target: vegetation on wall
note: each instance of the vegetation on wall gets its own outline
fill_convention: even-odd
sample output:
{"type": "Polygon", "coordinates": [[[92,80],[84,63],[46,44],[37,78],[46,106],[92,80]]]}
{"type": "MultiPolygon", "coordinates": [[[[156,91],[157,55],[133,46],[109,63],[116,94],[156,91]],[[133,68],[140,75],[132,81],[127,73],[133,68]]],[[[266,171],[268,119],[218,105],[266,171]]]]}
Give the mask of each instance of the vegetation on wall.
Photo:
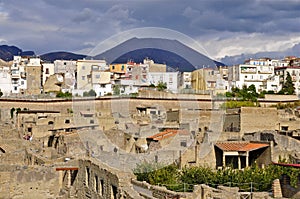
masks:
{"type": "Polygon", "coordinates": [[[159,82],[156,87],[157,90],[160,91],[165,91],[163,90],[167,89],[167,84],[163,82],[159,82]]]}
{"type": "Polygon", "coordinates": [[[56,97],[61,98],[72,98],[72,93],[67,92],[65,93],[60,91],[60,93],[59,91],[56,95],[56,97]]]}

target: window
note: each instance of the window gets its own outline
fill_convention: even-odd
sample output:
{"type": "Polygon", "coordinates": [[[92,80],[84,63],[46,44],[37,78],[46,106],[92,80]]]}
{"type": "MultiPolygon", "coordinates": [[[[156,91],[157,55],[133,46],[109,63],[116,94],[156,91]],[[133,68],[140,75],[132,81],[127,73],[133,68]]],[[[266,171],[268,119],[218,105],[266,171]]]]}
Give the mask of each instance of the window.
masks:
{"type": "Polygon", "coordinates": [[[49,68],[46,68],[45,74],[49,74],[49,68]]]}
{"type": "Polygon", "coordinates": [[[114,64],[113,66],[112,64],[112,70],[116,69],[115,68],[114,64]]]}
{"type": "Polygon", "coordinates": [[[96,79],[100,79],[100,75],[98,74],[96,75],[95,76],[96,79]]]}
{"type": "Polygon", "coordinates": [[[21,85],[24,85],[24,81],[21,81],[21,85]]]}
{"type": "Polygon", "coordinates": [[[65,124],[69,124],[70,122],[69,118],[68,120],[67,118],[65,121],[65,124]]]}
{"type": "Polygon", "coordinates": [[[82,66],[82,70],[85,70],[85,66],[82,66]]]}
{"type": "Polygon", "coordinates": [[[82,80],[85,80],[85,76],[82,76],[82,80]]]}
{"type": "Polygon", "coordinates": [[[122,65],[121,70],[124,71],[124,65],[122,65]]]}
{"type": "Polygon", "coordinates": [[[14,90],[17,91],[17,87],[14,87],[14,90]]]}
{"type": "Polygon", "coordinates": [[[90,120],[90,124],[94,124],[94,120],[90,120]]]}

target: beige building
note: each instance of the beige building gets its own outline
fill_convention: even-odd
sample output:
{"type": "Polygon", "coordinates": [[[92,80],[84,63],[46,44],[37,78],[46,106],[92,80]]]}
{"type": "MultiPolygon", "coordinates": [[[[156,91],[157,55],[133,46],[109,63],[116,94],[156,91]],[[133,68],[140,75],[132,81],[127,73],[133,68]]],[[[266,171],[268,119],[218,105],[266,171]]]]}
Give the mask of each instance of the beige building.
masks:
{"type": "Polygon", "coordinates": [[[164,64],[154,63],[154,61],[150,59],[146,58],[147,59],[144,59],[143,63],[146,64],[150,65],[149,66],[149,72],[166,72],[166,64],[164,64]]]}
{"type": "Polygon", "coordinates": [[[202,68],[204,69],[199,69],[192,72],[191,78],[191,82],[192,88],[196,91],[203,91],[214,90],[215,86],[216,88],[216,83],[217,77],[215,73],[216,73],[216,70],[209,68],[202,68]]]}
{"type": "Polygon", "coordinates": [[[107,64],[105,60],[78,60],[77,63],[77,82],[76,89],[83,92],[84,91],[88,91],[92,89],[93,89],[92,80],[92,71],[105,71],[108,69],[107,64]]]}
{"type": "Polygon", "coordinates": [[[42,67],[40,58],[31,57],[29,60],[28,64],[26,66],[26,71],[27,77],[26,75],[27,83],[27,87],[26,94],[29,95],[34,95],[39,94],[41,93],[42,83],[42,67]]]}

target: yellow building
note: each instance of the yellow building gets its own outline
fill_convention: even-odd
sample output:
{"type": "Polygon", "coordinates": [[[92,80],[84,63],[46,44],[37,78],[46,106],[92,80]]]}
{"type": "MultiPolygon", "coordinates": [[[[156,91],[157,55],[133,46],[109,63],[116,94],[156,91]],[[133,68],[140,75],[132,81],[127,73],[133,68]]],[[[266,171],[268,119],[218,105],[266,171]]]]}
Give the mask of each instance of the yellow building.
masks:
{"type": "Polygon", "coordinates": [[[122,63],[120,64],[110,64],[110,72],[117,73],[125,74],[127,70],[127,64],[122,63]]]}
{"type": "Polygon", "coordinates": [[[206,84],[205,77],[206,77],[204,69],[199,69],[194,71],[193,71],[191,75],[191,83],[192,89],[194,89],[196,91],[202,90],[206,90],[206,84]]]}

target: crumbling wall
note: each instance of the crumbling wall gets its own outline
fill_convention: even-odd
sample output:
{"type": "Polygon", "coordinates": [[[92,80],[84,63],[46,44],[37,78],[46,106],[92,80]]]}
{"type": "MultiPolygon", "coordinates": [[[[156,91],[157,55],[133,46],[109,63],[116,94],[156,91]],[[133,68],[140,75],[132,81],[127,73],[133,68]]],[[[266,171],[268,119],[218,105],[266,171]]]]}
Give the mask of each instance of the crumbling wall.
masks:
{"type": "Polygon", "coordinates": [[[78,198],[92,198],[105,199],[109,198],[116,199],[124,197],[127,198],[132,198],[137,199],[142,198],[131,188],[130,183],[131,178],[134,178],[133,174],[128,172],[122,172],[115,169],[109,167],[94,159],[80,159],[79,162],[79,168],[76,181],[74,184],[74,188],[77,190],[77,194],[78,198]]]}

